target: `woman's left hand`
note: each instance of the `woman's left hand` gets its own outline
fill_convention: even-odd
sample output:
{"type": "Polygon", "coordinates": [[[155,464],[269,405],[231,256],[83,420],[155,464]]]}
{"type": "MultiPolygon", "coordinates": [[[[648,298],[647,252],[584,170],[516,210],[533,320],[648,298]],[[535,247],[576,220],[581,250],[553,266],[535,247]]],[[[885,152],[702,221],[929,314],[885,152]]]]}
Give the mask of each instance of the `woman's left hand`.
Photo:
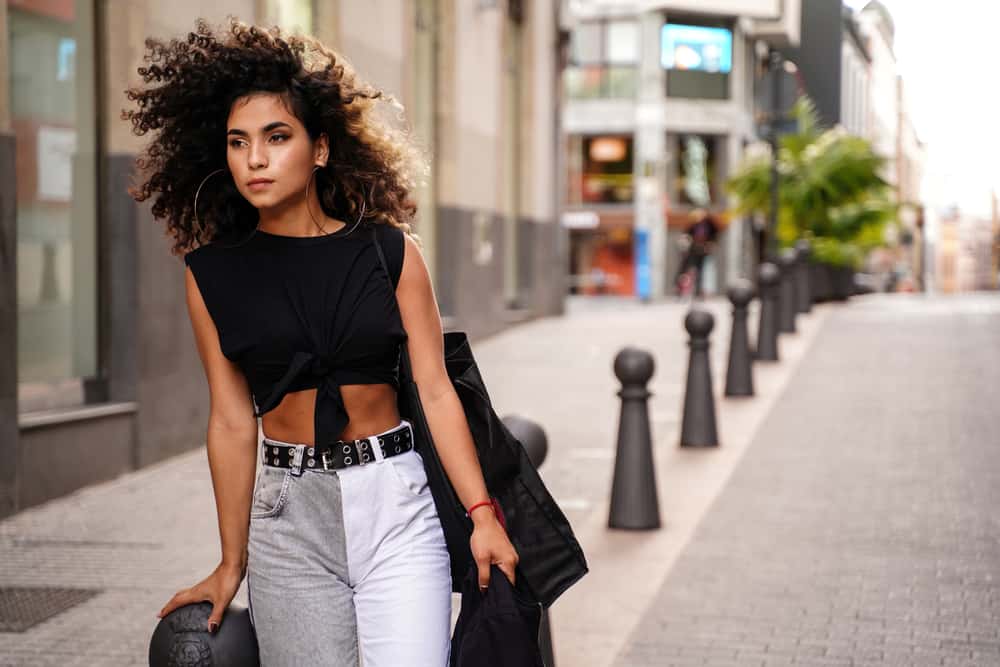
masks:
{"type": "Polygon", "coordinates": [[[494,563],[503,571],[512,585],[515,581],[515,567],[519,560],[519,556],[510,541],[505,530],[493,512],[485,509],[473,512],[474,526],[470,541],[471,550],[478,568],[478,582],[481,589],[487,588],[490,578],[490,565],[494,563]]]}

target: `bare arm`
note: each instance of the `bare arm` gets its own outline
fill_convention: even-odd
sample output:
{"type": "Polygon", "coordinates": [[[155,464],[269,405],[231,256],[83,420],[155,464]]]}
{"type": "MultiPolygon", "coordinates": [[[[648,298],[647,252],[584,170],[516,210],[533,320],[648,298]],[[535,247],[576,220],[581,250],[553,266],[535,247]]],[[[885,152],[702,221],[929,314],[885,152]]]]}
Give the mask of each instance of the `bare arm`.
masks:
{"type": "MultiPolygon", "coordinates": [[[[455,491],[466,508],[489,497],[464,411],[447,374],[444,358],[441,320],[428,271],[418,246],[407,235],[402,270],[396,292],[404,326],[408,335],[408,347],[413,373],[437,451],[455,491]]],[[[471,546],[480,570],[479,583],[485,585],[489,577],[489,563],[496,562],[512,582],[518,557],[505,532],[490,508],[485,506],[473,510],[471,517],[475,525],[471,546]]]]}
{"type": "Polygon", "coordinates": [[[185,277],[188,308],[199,354],[204,367],[210,390],[210,410],[206,442],[218,518],[221,544],[221,560],[224,565],[245,571],[250,512],[256,463],[257,425],[246,379],[239,367],[223,356],[216,327],[207,310],[191,270],[187,268],[185,277]]]}
{"type": "Polygon", "coordinates": [[[181,606],[206,600],[214,604],[208,622],[209,630],[221,624],[224,612],[234,597],[246,572],[249,519],[256,463],[257,426],[245,376],[240,369],[222,354],[216,327],[208,312],[192,272],[187,267],[185,277],[186,299],[197,347],[208,381],[210,393],[210,412],[207,431],[207,451],[217,512],[221,546],[221,561],[213,573],[194,586],[177,592],[158,614],[161,618],[181,606]]]}

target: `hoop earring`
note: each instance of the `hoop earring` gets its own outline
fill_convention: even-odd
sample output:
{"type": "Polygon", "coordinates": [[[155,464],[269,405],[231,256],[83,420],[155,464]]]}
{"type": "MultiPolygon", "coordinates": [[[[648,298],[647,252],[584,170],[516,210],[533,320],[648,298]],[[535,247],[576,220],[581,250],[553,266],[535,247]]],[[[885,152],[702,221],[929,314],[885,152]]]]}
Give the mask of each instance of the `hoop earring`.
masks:
{"type": "MultiPolygon", "coordinates": [[[[321,166],[315,166],[306,187],[306,207],[315,225],[319,228],[321,232],[325,233],[325,227],[319,224],[315,217],[312,214],[308,204],[309,200],[308,196],[309,188],[309,182],[314,179],[312,177],[321,166]]],[[[351,235],[362,221],[366,212],[366,197],[363,190],[362,199],[361,211],[357,221],[352,226],[343,236],[351,235]]]]}
{"type": "Polygon", "coordinates": [[[196,190],[193,207],[193,213],[195,222],[199,232],[203,232],[204,228],[199,219],[197,209],[200,192],[206,181],[216,174],[226,171],[224,168],[219,168],[207,175],[201,182],[196,190]]]}
{"type": "MultiPolygon", "coordinates": [[[[325,227],[319,224],[319,223],[311,212],[309,205],[309,185],[316,173],[320,168],[320,166],[315,166],[307,183],[305,193],[305,200],[307,211],[315,224],[321,233],[325,233],[325,227]]],[[[320,206],[322,210],[322,204],[320,201],[320,206]]]]}
{"type": "MultiPolygon", "coordinates": [[[[207,180],[216,174],[227,171],[223,168],[219,168],[207,175],[201,182],[196,190],[193,207],[193,212],[196,225],[200,233],[206,231],[198,217],[197,211],[198,199],[201,190],[207,180]]],[[[259,225],[260,220],[258,216],[258,221],[248,237],[239,243],[230,245],[221,245],[221,247],[232,248],[242,245],[248,241],[255,235],[259,225]]]]}
{"type": "Polygon", "coordinates": [[[361,211],[357,221],[354,224],[349,231],[345,233],[345,236],[350,235],[361,223],[366,211],[366,197],[363,190],[362,193],[362,200],[361,211]]]}

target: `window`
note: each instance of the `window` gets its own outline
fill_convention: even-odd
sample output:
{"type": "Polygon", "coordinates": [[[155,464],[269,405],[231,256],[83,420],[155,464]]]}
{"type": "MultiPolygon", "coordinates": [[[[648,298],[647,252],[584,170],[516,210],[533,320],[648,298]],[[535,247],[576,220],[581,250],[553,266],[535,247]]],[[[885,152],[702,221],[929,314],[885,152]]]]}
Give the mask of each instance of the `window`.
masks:
{"type": "Polygon", "coordinates": [[[671,97],[706,99],[726,99],[730,97],[729,82],[732,65],[733,34],[731,28],[725,24],[698,25],[683,21],[677,23],[665,23],[661,31],[661,64],[666,69],[667,95],[671,97]]]}
{"type": "Polygon", "coordinates": [[[639,39],[637,22],[630,20],[615,20],[580,24],[573,32],[570,51],[570,64],[564,73],[567,95],[571,98],[583,99],[590,98],[633,98],[636,92],[639,39]]]}
{"type": "Polygon", "coordinates": [[[17,245],[17,324],[19,408],[23,411],[78,405],[95,398],[89,388],[98,375],[97,220],[97,180],[93,2],[55,3],[39,0],[8,0],[9,62],[4,75],[9,77],[12,124],[15,142],[17,245]]]}
{"type": "Polygon", "coordinates": [[[631,204],[633,200],[633,138],[628,135],[603,135],[599,136],[570,136],[568,143],[570,154],[567,161],[568,169],[568,190],[567,203],[576,205],[589,204],[631,204]]]}
{"type": "Polygon", "coordinates": [[[683,134],[676,135],[675,154],[679,157],[676,161],[675,180],[671,199],[685,206],[706,208],[719,203],[719,189],[717,155],[717,137],[710,135],[683,134]]]}

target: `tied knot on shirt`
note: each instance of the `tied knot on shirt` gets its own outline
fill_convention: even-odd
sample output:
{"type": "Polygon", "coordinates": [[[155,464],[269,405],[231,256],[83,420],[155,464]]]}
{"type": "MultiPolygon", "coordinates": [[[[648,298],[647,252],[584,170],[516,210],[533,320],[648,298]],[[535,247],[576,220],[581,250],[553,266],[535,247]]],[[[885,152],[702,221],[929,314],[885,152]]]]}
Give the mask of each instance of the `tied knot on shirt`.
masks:
{"type": "Polygon", "coordinates": [[[332,365],[322,356],[313,354],[307,366],[310,373],[316,376],[326,376],[330,374],[332,370],[332,365]]]}

